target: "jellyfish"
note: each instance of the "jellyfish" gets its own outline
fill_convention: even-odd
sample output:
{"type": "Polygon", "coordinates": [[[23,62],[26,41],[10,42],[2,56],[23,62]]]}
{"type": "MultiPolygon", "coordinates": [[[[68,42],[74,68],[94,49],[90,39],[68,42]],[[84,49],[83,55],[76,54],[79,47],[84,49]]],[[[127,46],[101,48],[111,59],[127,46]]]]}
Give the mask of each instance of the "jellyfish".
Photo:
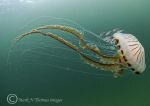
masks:
{"type": "MultiPolygon", "coordinates": [[[[102,44],[104,43],[114,48],[110,49],[112,48],[108,48],[109,53],[110,52],[115,52],[112,54],[105,54],[101,48],[100,49],[100,45],[89,42],[88,41],[86,38],[86,34],[83,33],[79,30],[75,28],[70,26],[60,25],[44,25],[46,26],[39,27],[35,29],[33,29],[29,32],[23,34],[17,37],[16,40],[17,42],[24,38],[24,37],[35,34],[39,34],[43,36],[49,37],[56,40],[57,41],[71,49],[79,55],[84,62],[92,66],[93,67],[100,69],[100,70],[109,71],[112,73],[115,78],[123,75],[123,74],[125,70],[129,70],[133,71],[133,73],[137,74],[141,74],[145,69],[146,68],[145,61],[145,54],[144,49],[142,45],[134,35],[126,33],[121,32],[123,31],[117,30],[110,31],[101,35],[100,37],[102,38],[103,42],[99,41],[99,39],[97,36],[96,38],[100,43],[98,44],[102,44]],[[58,30],[66,33],[70,33],[73,37],[74,35],[78,40],[78,45],[74,44],[70,41],[65,39],[57,34],[48,31],[50,30],[58,30]],[[89,52],[91,52],[95,55],[96,59],[91,57],[85,53],[84,52],[83,50],[85,50],[89,52]],[[49,32],[47,32],[43,31],[45,30],[49,32]]],[[[90,32],[91,34],[93,33],[91,32],[90,32]]]]}

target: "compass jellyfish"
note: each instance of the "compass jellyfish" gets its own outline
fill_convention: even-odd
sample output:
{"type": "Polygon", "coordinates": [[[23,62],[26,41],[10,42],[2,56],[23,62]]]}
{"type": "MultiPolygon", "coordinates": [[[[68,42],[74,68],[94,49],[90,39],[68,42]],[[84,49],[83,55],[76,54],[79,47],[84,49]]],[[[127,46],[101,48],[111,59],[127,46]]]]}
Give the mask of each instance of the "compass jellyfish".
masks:
{"type": "Polygon", "coordinates": [[[17,42],[24,38],[25,37],[31,35],[40,35],[48,37],[54,39],[64,45],[71,49],[79,55],[84,62],[92,66],[101,70],[108,71],[112,73],[114,77],[122,76],[124,71],[126,70],[130,70],[134,73],[136,74],[140,74],[144,71],[146,67],[145,62],[145,54],[143,46],[135,36],[131,34],[125,33],[119,30],[115,30],[104,33],[100,36],[97,36],[95,34],[91,32],[91,36],[95,36],[96,36],[96,38],[96,40],[100,43],[91,43],[87,38],[86,33],[83,33],[79,30],[73,27],[62,25],[47,25],[45,26],[39,27],[17,37],[16,40],[17,42]],[[50,30],[57,30],[61,31],[65,33],[69,33],[73,36],[74,36],[78,39],[78,43],[76,44],[54,33],[48,32],[50,30]],[[94,54],[96,58],[93,58],[85,53],[83,52],[86,51],[94,54]],[[104,47],[110,53],[105,53],[105,52],[101,47],[101,45],[106,45],[106,47],[104,47]],[[109,47],[108,49],[107,47],[108,45],[109,47]]]}

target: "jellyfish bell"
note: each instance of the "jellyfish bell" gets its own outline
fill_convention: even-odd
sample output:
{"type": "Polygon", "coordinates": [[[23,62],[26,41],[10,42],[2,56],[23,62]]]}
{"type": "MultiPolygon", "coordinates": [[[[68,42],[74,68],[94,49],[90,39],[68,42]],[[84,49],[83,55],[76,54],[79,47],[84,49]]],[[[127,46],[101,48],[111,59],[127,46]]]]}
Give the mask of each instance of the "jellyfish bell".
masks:
{"type": "Polygon", "coordinates": [[[139,74],[143,72],[144,71],[146,67],[145,62],[145,54],[144,49],[142,45],[138,40],[136,37],[131,34],[127,34],[119,32],[116,33],[115,34],[114,32],[113,37],[116,42],[116,47],[118,47],[118,52],[120,55],[120,60],[123,65],[125,65],[132,70],[135,74],[139,74]]]}

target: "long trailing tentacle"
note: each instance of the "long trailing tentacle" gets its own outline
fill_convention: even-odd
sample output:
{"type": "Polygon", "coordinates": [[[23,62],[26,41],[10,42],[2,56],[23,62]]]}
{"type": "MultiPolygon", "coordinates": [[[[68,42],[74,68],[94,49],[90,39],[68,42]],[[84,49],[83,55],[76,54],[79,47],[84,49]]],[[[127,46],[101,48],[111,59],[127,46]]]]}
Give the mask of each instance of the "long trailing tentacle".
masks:
{"type": "Polygon", "coordinates": [[[41,27],[37,28],[37,30],[46,29],[53,29],[62,30],[62,31],[70,33],[76,36],[80,41],[80,45],[83,49],[87,49],[93,52],[102,59],[102,60],[106,62],[110,62],[114,63],[119,62],[119,55],[118,54],[114,56],[108,56],[102,53],[100,49],[95,45],[88,43],[87,44],[85,40],[84,39],[84,35],[78,30],[69,26],[57,25],[48,25],[41,27]]]}
{"type": "Polygon", "coordinates": [[[42,35],[50,37],[56,40],[72,49],[81,56],[84,61],[89,64],[97,68],[103,69],[104,70],[111,71],[116,77],[122,74],[121,72],[120,74],[122,67],[122,65],[120,64],[104,64],[96,61],[92,59],[86,55],[82,52],[80,50],[77,46],[68,41],[57,35],[49,32],[47,33],[45,33],[39,30],[33,30],[30,32],[26,33],[22,35],[17,38],[17,41],[19,41],[26,36],[31,35],[35,33],[38,33],[42,35]]]}

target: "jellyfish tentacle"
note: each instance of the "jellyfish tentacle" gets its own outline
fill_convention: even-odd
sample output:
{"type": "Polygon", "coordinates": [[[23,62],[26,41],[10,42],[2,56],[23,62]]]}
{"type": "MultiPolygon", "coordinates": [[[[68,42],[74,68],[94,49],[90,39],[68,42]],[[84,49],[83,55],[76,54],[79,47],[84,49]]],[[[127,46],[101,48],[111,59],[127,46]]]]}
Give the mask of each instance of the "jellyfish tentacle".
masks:
{"type": "Polygon", "coordinates": [[[37,30],[46,29],[56,29],[61,30],[65,32],[68,32],[74,35],[81,40],[84,40],[83,36],[80,31],[79,31],[76,29],[69,26],[57,25],[48,25],[41,27],[37,28],[37,30]]]}
{"type": "Polygon", "coordinates": [[[37,28],[37,30],[46,29],[53,29],[62,30],[62,31],[70,33],[74,35],[78,38],[79,38],[80,42],[81,43],[79,43],[82,48],[85,49],[89,50],[93,52],[103,60],[103,61],[108,62],[108,61],[114,63],[119,62],[119,55],[117,54],[114,56],[108,56],[103,54],[99,48],[95,45],[91,45],[90,43],[86,43],[85,39],[84,41],[84,36],[81,32],[76,29],[69,26],[57,25],[48,25],[41,27],[37,28]]]}
{"type": "Polygon", "coordinates": [[[16,41],[19,41],[25,37],[29,35],[32,35],[34,33],[39,33],[45,36],[48,36],[60,42],[74,50],[78,52],[79,52],[79,48],[77,46],[66,40],[61,37],[60,37],[57,35],[49,32],[47,33],[42,32],[39,30],[35,29],[30,32],[24,34],[16,38],[16,41]]]}
{"type": "Polygon", "coordinates": [[[96,45],[87,44],[85,48],[90,50],[94,52],[95,54],[96,52],[96,55],[102,60],[100,61],[108,62],[108,61],[112,63],[116,63],[119,62],[119,54],[117,54],[114,56],[110,56],[104,55],[96,45]]]}
{"type": "Polygon", "coordinates": [[[124,67],[120,64],[107,64],[101,63],[96,61],[81,53],[80,54],[81,58],[88,64],[89,64],[94,67],[99,68],[102,70],[109,71],[111,71],[114,75],[114,77],[117,77],[122,75],[123,73],[122,74],[123,70],[124,67]]]}
{"type": "MultiPolygon", "coordinates": [[[[78,38],[79,38],[80,42],[80,46],[84,49],[90,50],[90,51],[94,52],[97,56],[101,58],[102,61],[106,62],[110,61],[108,62],[115,63],[119,61],[119,57],[118,54],[114,56],[110,56],[104,55],[96,45],[93,45],[89,43],[86,43],[85,39],[84,41],[84,35],[82,35],[82,33],[76,29],[68,26],[56,25],[49,25],[41,27],[40,27],[35,30],[48,29],[56,29],[64,31],[64,32],[68,32],[74,35],[78,38]]],[[[34,33],[34,31],[33,29],[32,33],[34,33]]],[[[27,32],[30,34],[31,32],[27,32]]],[[[23,35],[22,36],[23,38],[23,35]]]]}
{"type": "Polygon", "coordinates": [[[34,28],[32,31],[25,33],[17,37],[16,38],[16,42],[20,41],[22,39],[28,35],[30,35],[34,33],[38,33],[37,32],[34,28]]]}
{"type": "Polygon", "coordinates": [[[122,70],[122,66],[119,64],[106,64],[98,62],[94,60],[87,56],[82,52],[80,50],[77,46],[68,41],[57,35],[49,32],[47,33],[45,33],[39,30],[33,29],[35,30],[33,30],[30,32],[26,33],[22,35],[18,38],[17,37],[17,41],[19,41],[26,36],[31,35],[35,33],[38,33],[45,36],[48,36],[56,40],[72,49],[81,56],[81,57],[87,64],[91,64],[90,65],[95,67],[98,68],[105,70],[112,71],[110,72],[114,73],[115,76],[119,76],[121,75],[120,72],[121,68],[122,70]]]}

